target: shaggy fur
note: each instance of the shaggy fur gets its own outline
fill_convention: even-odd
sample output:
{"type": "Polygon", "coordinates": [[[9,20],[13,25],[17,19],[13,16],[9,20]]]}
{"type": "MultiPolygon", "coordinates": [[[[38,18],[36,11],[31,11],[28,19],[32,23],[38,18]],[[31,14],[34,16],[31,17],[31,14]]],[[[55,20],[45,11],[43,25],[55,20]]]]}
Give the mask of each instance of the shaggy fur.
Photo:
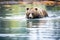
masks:
{"type": "Polygon", "coordinates": [[[41,18],[49,16],[48,15],[46,11],[38,8],[27,8],[26,11],[27,9],[26,13],[26,17],[29,19],[30,18],[34,19],[32,18],[41,18]]]}

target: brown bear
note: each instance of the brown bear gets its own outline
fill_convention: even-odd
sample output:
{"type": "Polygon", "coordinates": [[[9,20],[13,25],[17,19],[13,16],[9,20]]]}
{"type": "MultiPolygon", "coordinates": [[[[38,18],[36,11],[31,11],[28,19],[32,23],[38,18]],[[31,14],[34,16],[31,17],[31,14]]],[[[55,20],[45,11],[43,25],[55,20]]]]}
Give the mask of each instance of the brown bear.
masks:
{"type": "Polygon", "coordinates": [[[42,9],[36,8],[26,8],[27,12],[26,10],[26,16],[29,20],[31,18],[32,19],[37,18],[41,18],[49,16],[48,15],[46,11],[42,9]]]}

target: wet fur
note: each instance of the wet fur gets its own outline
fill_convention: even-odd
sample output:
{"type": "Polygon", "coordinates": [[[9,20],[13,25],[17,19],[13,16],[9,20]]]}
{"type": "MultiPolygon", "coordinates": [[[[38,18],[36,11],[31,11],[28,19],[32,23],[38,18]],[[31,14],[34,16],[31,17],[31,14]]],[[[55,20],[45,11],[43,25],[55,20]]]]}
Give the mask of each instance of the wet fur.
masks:
{"type": "Polygon", "coordinates": [[[33,8],[29,8],[26,13],[26,17],[29,19],[29,14],[32,13],[34,14],[32,14],[33,16],[33,20],[35,18],[39,18],[48,17],[48,15],[46,11],[41,9],[35,8],[37,9],[33,8]]]}

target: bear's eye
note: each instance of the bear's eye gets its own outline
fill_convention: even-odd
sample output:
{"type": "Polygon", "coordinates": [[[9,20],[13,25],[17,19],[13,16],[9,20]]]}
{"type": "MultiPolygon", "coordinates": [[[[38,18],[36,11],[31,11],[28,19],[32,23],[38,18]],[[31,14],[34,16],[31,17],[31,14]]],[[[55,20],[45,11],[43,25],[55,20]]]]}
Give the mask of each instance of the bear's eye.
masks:
{"type": "Polygon", "coordinates": [[[36,7],[35,10],[38,10],[36,7]]]}
{"type": "Polygon", "coordinates": [[[29,10],[29,8],[26,8],[26,10],[29,10]]]}

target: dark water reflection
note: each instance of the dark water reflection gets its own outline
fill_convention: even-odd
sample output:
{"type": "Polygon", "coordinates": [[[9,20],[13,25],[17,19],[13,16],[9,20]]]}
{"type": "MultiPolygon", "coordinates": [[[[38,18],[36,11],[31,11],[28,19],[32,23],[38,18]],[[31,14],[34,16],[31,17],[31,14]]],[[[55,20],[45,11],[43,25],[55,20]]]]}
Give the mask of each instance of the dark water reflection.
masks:
{"type": "Polygon", "coordinates": [[[60,19],[56,19],[46,20],[42,20],[38,19],[40,20],[35,19],[27,20],[23,20],[19,19],[21,20],[17,20],[13,19],[15,20],[9,19],[10,20],[6,19],[0,19],[0,40],[60,40],[60,19]]]}

